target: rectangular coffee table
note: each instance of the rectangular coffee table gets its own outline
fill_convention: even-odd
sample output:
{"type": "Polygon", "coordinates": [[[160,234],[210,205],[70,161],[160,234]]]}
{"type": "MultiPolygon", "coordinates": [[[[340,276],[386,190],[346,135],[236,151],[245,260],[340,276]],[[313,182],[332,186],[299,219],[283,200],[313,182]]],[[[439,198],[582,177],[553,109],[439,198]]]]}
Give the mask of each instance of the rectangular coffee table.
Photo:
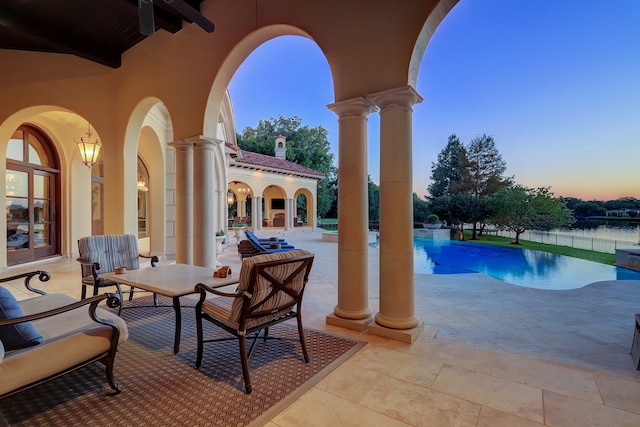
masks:
{"type": "Polygon", "coordinates": [[[103,274],[102,277],[116,282],[172,298],[175,315],[175,326],[174,353],[178,353],[179,349],[181,333],[181,314],[180,297],[196,293],[195,284],[202,283],[216,288],[238,283],[239,279],[239,272],[226,278],[213,278],[214,269],[184,264],[172,264],[126,271],[128,272],[122,274],[110,273],[103,274]]]}

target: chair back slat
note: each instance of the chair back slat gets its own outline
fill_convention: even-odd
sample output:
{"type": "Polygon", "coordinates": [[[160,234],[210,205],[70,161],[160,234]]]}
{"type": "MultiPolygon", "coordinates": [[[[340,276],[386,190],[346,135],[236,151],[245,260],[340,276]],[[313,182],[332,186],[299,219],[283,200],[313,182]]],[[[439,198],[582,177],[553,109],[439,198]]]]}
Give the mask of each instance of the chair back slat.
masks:
{"type": "Polygon", "coordinates": [[[139,255],[136,235],[122,235],[100,235],[84,237],[78,240],[79,255],[84,260],[90,262],[96,262],[100,264],[100,274],[114,271],[116,267],[127,267],[127,269],[139,269],[139,255]]]}
{"type": "Polygon", "coordinates": [[[286,252],[261,255],[245,259],[241,269],[238,293],[246,295],[235,298],[232,305],[230,320],[239,324],[242,329],[285,314],[301,301],[311,268],[314,256],[307,251],[297,249],[286,252]]]}

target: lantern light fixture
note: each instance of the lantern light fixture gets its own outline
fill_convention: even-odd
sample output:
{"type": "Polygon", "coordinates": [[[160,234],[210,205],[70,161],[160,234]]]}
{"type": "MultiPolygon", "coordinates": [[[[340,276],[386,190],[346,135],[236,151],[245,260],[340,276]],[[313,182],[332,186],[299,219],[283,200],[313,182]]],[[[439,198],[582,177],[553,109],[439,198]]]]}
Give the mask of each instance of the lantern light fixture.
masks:
{"type": "Polygon", "coordinates": [[[233,191],[229,189],[227,193],[227,202],[229,205],[233,205],[235,202],[235,195],[233,191]]]}
{"type": "Polygon", "coordinates": [[[83,164],[89,168],[91,168],[97,161],[98,155],[102,146],[100,142],[97,138],[93,137],[90,124],[88,122],[88,130],[85,136],[78,137],[74,139],[75,142],[78,146],[83,164]]]}

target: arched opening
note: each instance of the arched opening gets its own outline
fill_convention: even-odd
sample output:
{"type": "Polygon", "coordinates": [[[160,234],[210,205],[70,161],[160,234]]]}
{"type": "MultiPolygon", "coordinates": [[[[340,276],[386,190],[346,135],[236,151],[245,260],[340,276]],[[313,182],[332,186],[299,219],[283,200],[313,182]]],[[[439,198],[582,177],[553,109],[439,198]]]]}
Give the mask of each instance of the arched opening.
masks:
{"type": "Polygon", "coordinates": [[[104,169],[103,156],[99,156],[97,162],[92,166],[91,171],[91,234],[94,235],[104,235],[104,169]]]}
{"type": "Polygon", "coordinates": [[[314,204],[312,194],[306,189],[301,189],[296,192],[294,210],[294,227],[307,226],[311,226],[315,223],[314,219],[316,210],[314,204]]]}
{"type": "Polygon", "coordinates": [[[167,242],[172,238],[166,231],[174,228],[170,225],[176,220],[168,213],[172,211],[166,203],[175,202],[173,197],[167,198],[167,193],[174,192],[175,188],[167,188],[168,183],[174,182],[165,165],[168,160],[166,156],[171,156],[172,150],[167,150],[167,144],[172,136],[171,132],[172,126],[171,118],[165,105],[156,98],[148,98],[140,102],[130,119],[128,133],[128,137],[133,138],[125,144],[127,153],[135,148],[137,162],[135,172],[135,179],[127,180],[127,188],[135,186],[136,192],[137,208],[135,212],[139,249],[141,253],[159,255],[171,253],[171,244],[167,242]]]}
{"type": "Polygon", "coordinates": [[[253,208],[252,204],[253,200],[251,187],[247,183],[240,181],[230,181],[227,196],[229,227],[240,226],[251,226],[251,220],[253,208]]]}
{"type": "Polygon", "coordinates": [[[263,191],[264,207],[265,210],[263,218],[267,221],[263,225],[271,227],[286,227],[286,193],[281,187],[274,185],[270,185],[263,191]]]}
{"type": "Polygon", "coordinates": [[[137,179],[138,201],[138,239],[148,238],[150,234],[149,201],[149,182],[150,182],[148,169],[141,157],[138,155],[137,170],[137,179]]]}
{"type": "Polygon", "coordinates": [[[40,128],[30,124],[22,124],[12,135],[7,146],[6,159],[6,204],[7,238],[6,246],[8,266],[31,261],[60,253],[60,189],[60,174],[59,157],[52,141],[40,128]]]}

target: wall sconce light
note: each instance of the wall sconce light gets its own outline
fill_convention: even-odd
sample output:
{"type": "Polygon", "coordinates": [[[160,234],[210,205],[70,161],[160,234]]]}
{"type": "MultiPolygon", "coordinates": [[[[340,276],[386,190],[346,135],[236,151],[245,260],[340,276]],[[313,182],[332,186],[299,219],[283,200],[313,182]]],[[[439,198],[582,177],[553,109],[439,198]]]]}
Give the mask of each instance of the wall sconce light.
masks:
{"type": "Polygon", "coordinates": [[[138,191],[148,192],[149,190],[147,186],[146,187],[146,182],[143,180],[138,180],[137,183],[137,187],[138,191]]]}
{"type": "Polygon", "coordinates": [[[101,147],[100,141],[92,136],[91,127],[88,122],[88,131],[85,136],[75,138],[74,141],[78,146],[82,160],[83,164],[89,168],[90,168],[96,163],[101,147]]]}
{"type": "Polygon", "coordinates": [[[228,190],[227,195],[227,202],[229,205],[233,205],[235,202],[235,195],[233,191],[232,190],[228,190]]]}

